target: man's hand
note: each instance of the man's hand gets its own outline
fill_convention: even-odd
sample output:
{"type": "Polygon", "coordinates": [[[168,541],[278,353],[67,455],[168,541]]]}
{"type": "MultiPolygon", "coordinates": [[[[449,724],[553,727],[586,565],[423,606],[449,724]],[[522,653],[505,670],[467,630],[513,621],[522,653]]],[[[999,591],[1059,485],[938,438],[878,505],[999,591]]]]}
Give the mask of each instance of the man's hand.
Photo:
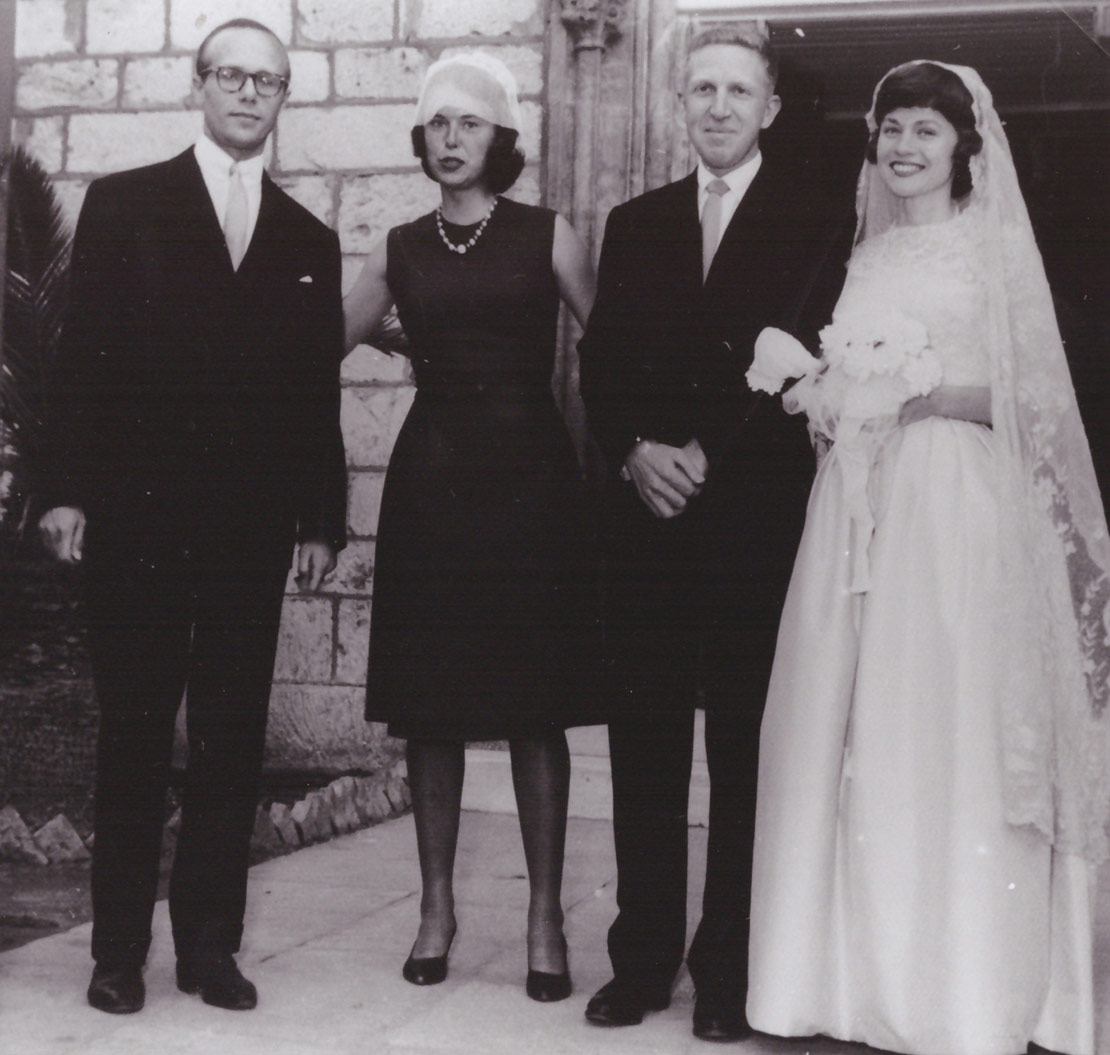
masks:
{"type": "Polygon", "coordinates": [[[324,578],[336,568],[336,554],[331,545],[322,541],[305,541],[300,544],[298,553],[296,583],[301,592],[314,592],[318,590],[324,578]]]}
{"type": "Polygon", "coordinates": [[[656,516],[667,519],[684,511],[688,500],[698,494],[704,484],[707,461],[696,439],[681,448],[645,440],[636,444],[626,458],[625,467],[641,499],[656,516]]]}
{"type": "Polygon", "coordinates": [[[82,558],[86,519],[82,509],[71,507],[61,506],[50,509],[40,518],[39,525],[40,533],[44,547],[53,558],[71,564],[77,564],[82,558]]]}
{"type": "Polygon", "coordinates": [[[699,442],[696,438],[692,438],[683,448],[684,453],[692,460],[695,467],[700,475],[703,482],[708,472],[708,461],[701,447],[699,442]]]}

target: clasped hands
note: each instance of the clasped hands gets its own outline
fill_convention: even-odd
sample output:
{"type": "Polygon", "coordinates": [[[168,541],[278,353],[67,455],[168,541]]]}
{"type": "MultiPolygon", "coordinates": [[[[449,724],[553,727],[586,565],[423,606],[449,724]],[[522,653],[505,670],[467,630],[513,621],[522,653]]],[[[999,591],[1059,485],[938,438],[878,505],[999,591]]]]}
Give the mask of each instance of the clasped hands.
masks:
{"type": "Polygon", "coordinates": [[[297,556],[297,572],[295,580],[300,592],[316,592],[320,587],[324,579],[334,571],[337,565],[337,559],[333,547],[324,541],[307,540],[299,544],[297,556]]]}
{"type": "Polygon", "coordinates": [[[45,549],[50,556],[64,563],[73,564],[79,563],[82,559],[85,528],[85,516],[82,510],[67,506],[61,506],[50,509],[39,520],[40,536],[45,549]]]}
{"type": "MultiPolygon", "coordinates": [[[[65,563],[76,564],[82,560],[86,519],[82,510],[73,507],[61,506],[48,510],[38,522],[44,547],[52,557],[65,563]]],[[[317,540],[306,540],[298,546],[296,583],[301,592],[316,592],[324,580],[335,568],[337,563],[335,551],[329,543],[317,540]]]]}
{"type": "Polygon", "coordinates": [[[708,465],[706,457],[697,439],[692,439],[682,448],[647,440],[640,440],[627,455],[624,466],[641,499],[656,517],[665,519],[674,517],[684,510],[689,500],[699,494],[705,482],[708,465]]]}

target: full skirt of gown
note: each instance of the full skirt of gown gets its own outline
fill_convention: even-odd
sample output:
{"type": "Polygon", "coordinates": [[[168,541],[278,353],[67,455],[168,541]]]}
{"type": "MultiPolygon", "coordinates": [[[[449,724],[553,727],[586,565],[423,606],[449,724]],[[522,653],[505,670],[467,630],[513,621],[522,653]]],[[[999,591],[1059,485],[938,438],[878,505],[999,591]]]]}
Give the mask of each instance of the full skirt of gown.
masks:
{"type": "Polygon", "coordinates": [[[818,471],[783,616],[761,736],[747,1015],[754,1029],[787,1037],[821,1034],[915,1055],[1020,1055],[1030,1042],[1073,1055],[1093,1053],[1092,930],[1093,869],[1079,857],[1057,854],[1041,836],[1005,822],[997,669],[1007,658],[990,645],[998,569],[991,430],[968,422],[929,418],[893,432],[879,454],[869,480],[876,527],[869,546],[870,590],[851,594],[851,520],[835,446],[818,471]]]}

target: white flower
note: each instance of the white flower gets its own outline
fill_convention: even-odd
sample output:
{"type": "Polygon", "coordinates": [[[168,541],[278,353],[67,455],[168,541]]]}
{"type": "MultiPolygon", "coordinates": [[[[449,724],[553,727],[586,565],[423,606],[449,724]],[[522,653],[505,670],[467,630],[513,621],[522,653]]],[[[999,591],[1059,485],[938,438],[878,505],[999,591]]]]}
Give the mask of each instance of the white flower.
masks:
{"type": "Polygon", "coordinates": [[[753,362],[745,376],[751,390],[777,394],[788,379],[802,377],[816,372],[820,365],[819,360],[812,356],[798,340],[791,335],[777,328],[767,327],[762,330],[755,341],[753,362]]]}
{"type": "Polygon", "coordinates": [[[907,363],[920,356],[928,347],[928,330],[918,321],[882,305],[872,304],[864,311],[856,310],[849,316],[836,319],[820,333],[823,354],[831,366],[839,367],[849,376],[863,382],[876,375],[896,376],[904,372],[907,363]]]}
{"type": "Polygon", "coordinates": [[[910,358],[903,367],[902,374],[910,390],[910,398],[921,395],[926,395],[939,385],[942,379],[942,369],[939,359],[928,349],[924,349],[921,354],[910,358]]]}
{"type": "Polygon", "coordinates": [[[839,316],[821,331],[822,357],[828,368],[817,380],[825,390],[825,398],[804,407],[812,419],[815,406],[826,420],[852,419],[858,423],[885,421],[889,423],[907,400],[930,392],[943,380],[940,359],[929,345],[927,330],[921,322],[883,304],[870,302],[839,316]]]}

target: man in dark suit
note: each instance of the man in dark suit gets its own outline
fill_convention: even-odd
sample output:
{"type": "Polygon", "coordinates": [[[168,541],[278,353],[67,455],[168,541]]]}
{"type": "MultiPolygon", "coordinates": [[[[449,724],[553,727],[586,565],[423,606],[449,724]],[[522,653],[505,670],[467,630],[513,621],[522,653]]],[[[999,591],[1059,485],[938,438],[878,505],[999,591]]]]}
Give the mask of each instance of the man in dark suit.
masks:
{"type": "Polygon", "coordinates": [[[814,461],[802,420],[786,416],[778,399],[757,398],[743,379],[760,329],[774,325],[809,338],[832,302],[817,295],[828,254],[828,225],[795,171],[783,171],[759,150],[759,136],[779,112],[774,57],[766,40],[732,27],[703,32],[691,45],[681,96],[689,137],[701,160],[694,174],[618,206],[609,216],[600,261],[598,298],[580,346],[582,390],[590,426],[606,459],[607,631],[617,684],[610,733],[619,914],[608,935],[614,978],[588,1002],[586,1018],[608,1027],[639,1023],[645,1011],[665,1008],[685,949],[687,813],[695,707],[705,706],[706,751],[711,788],[707,871],[702,915],[687,961],[697,992],[693,1033],[709,1040],[734,1040],[749,1033],[744,1011],[759,728],[782,603],[800,533],[814,461]]]}
{"type": "Polygon", "coordinates": [[[149,947],[175,717],[185,691],[189,757],[170,897],[178,987],[220,1007],[253,1008],[258,994],[235,964],[243,927],[247,870],[282,598],[297,542],[298,584],[313,591],[333,568],[345,536],[346,467],[339,425],[339,366],[343,347],[339,249],[337,236],[276,187],[263,172],[262,152],[288,90],[290,61],[280,41],[260,23],[237,19],[216,29],[198,49],[194,89],[205,126],[197,145],[169,161],[97,180],[90,187],[77,225],[72,266],[72,299],[63,333],[43,489],[47,511],[39,522],[47,548],[58,558],[85,564],[92,664],[100,713],[92,877],[94,969],[89,1004],[114,1014],[140,1010],[144,1000],[142,969],[149,947]]]}

